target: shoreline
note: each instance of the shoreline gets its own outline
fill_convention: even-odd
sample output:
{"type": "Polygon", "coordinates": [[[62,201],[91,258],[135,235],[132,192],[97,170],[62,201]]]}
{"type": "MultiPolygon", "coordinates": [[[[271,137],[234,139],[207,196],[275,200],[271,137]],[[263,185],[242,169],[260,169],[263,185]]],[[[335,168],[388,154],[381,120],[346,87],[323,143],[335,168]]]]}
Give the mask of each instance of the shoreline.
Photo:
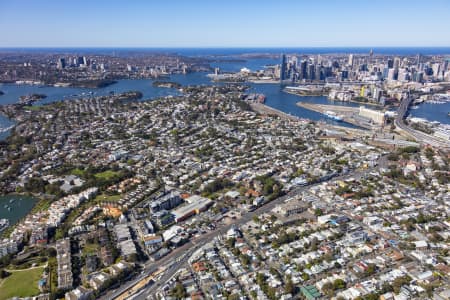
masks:
{"type": "Polygon", "coordinates": [[[302,118],[292,115],[286,113],[277,109],[271,107],[265,104],[261,103],[250,103],[251,108],[256,112],[265,115],[276,115],[282,118],[287,119],[293,121],[307,121],[305,120],[313,121],[311,120],[302,118]]]}
{"type": "Polygon", "coordinates": [[[294,92],[286,91],[285,89],[281,90],[286,93],[294,95],[300,97],[327,97],[327,100],[334,102],[336,102],[349,103],[347,102],[355,103],[363,105],[375,106],[376,107],[383,108],[383,106],[382,105],[370,102],[363,102],[352,100],[344,101],[332,99],[328,98],[328,94],[323,93],[321,94],[313,94],[315,93],[309,94],[299,94],[294,92]]]}
{"type": "MultiPolygon", "coordinates": [[[[296,103],[296,105],[303,108],[308,110],[318,112],[316,113],[324,114],[323,107],[321,106],[331,106],[330,109],[331,111],[333,105],[321,105],[317,104],[305,103],[300,101],[296,103]]],[[[371,130],[373,128],[364,125],[352,120],[345,116],[342,119],[343,122],[359,127],[367,130],[371,130]]],[[[359,108],[353,107],[338,106],[342,107],[342,111],[346,110],[354,113],[359,108]]]]}
{"type": "Polygon", "coordinates": [[[326,97],[329,95],[321,93],[317,94],[316,93],[306,94],[301,94],[293,92],[288,91],[285,89],[283,89],[282,92],[300,97],[326,97]]]}
{"type": "Polygon", "coordinates": [[[334,102],[338,102],[347,103],[347,102],[356,103],[358,104],[372,106],[380,108],[384,108],[385,107],[380,104],[369,102],[363,102],[352,100],[344,101],[338,100],[327,98],[329,100],[334,102]]]}
{"type": "Polygon", "coordinates": [[[254,84],[277,84],[281,83],[277,80],[248,80],[246,81],[254,84]]]}
{"type": "Polygon", "coordinates": [[[324,123],[305,118],[303,118],[292,115],[287,114],[279,110],[262,103],[250,103],[251,108],[258,113],[268,115],[272,114],[288,120],[308,122],[313,122],[318,124],[318,125],[328,129],[345,131],[347,133],[355,133],[363,135],[369,132],[367,128],[362,127],[355,124],[350,124],[361,128],[351,128],[332,124],[324,123]]]}
{"type": "Polygon", "coordinates": [[[10,221],[10,225],[6,228],[0,234],[0,239],[9,236],[9,235],[19,223],[21,223],[33,210],[38,204],[42,202],[43,198],[40,197],[32,194],[26,193],[20,193],[15,192],[11,193],[5,194],[0,194],[0,198],[16,197],[17,198],[23,197],[28,198],[27,201],[30,200],[34,202],[33,204],[25,214],[13,222],[12,223],[10,217],[5,217],[10,221]]]}

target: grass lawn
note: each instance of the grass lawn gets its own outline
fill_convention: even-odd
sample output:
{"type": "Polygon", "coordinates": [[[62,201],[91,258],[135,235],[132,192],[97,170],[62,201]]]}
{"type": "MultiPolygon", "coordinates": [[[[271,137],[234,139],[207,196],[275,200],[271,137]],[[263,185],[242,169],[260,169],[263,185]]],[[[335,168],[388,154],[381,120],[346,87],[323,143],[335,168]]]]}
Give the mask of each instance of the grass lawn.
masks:
{"type": "Polygon", "coordinates": [[[100,247],[100,245],[99,244],[91,243],[87,243],[84,247],[82,252],[83,252],[84,255],[90,255],[99,253],[100,247]]]}
{"type": "Polygon", "coordinates": [[[54,200],[46,199],[41,199],[36,204],[31,211],[31,213],[34,213],[46,210],[48,210],[48,209],[53,201],[54,200]]]}
{"type": "Polygon", "coordinates": [[[34,296],[39,294],[38,283],[43,273],[44,267],[36,267],[38,268],[29,269],[18,271],[12,271],[10,276],[0,281],[0,300],[5,300],[16,296],[19,297],[29,297],[34,296]]]}
{"type": "Polygon", "coordinates": [[[73,175],[81,177],[84,177],[86,173],[87,172],[78,168],[74,169],[70,172],[73,175]]]}
{"type": "Polygon", "coordinates": [[[96,196],[97,197],[93,200],[95,203],[108,202],[115,202],[120,200],[121,199],[121,195],[112,195],[100,194],[96,196]]]}
{"type": "Polygon", "coordinates": [[[42,109],[44,107],[40,106],[25,106],[24,109],[27,110],[34,111],[38,111],[42,109]]]}
{"type": "Polygon", "coordinates": [[[121,173],[117,171],[108,170],[103,172],[97,173],[94,175],[96,178],[106,180],[110,180],[121,175],[121,173]]]}

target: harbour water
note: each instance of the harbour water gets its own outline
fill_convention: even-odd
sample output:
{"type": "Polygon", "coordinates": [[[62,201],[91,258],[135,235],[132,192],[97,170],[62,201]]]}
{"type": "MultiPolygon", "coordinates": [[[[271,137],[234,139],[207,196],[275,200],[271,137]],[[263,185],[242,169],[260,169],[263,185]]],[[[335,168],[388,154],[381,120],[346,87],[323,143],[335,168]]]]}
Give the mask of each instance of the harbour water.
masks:
{"type": "Polygon", "coordinates": [[[0,196],[0,219],[4,218],[9,219],[11,225],[13,225],[22,218],[32,209],[37,200],[32,197],[20,195],[9,195],[5,196],[0,196]]]}
{"type": "MultiPolygon", "coordinates": [[[[153,87],[151,79],[128,79],[119,81],[115,84],[99,89],[63,87],[22,85],[10,84],[0,84],[0,88],[5,94],[0,97],[0,105],[16,103],[20,96],[36,93],[45,94],[46,98],[38,102],[37,105],[56,101],[67,100],[82,97],[97,96],[136,90],[143,93],[143,100],[147,100],[170,95],[176,95],[180,92],[171,88],[153,87]]],[[[300,101],[321,104],[329,104],[351,106],[359,106],[355,103],[330,101],[325,97],[321,96],[307,97],[300,97],[282,92],[282,88],[279,84],[257,83],[247,83],[251,88],[252,92],[266,94],[266,105],[292,115],[317,121],[321,120],[331,123],[336,123],[320,114],[294,105],[300,101]]],[[[245,58],[234,56],[240,51],[221,50],[228,54],[221,56],[218,49],[211,49],[207,53],[207,49],[181,50],[181,54],[196,56],[208,54],[212,57],[221,58],[220,62],[211,64],[212,67],[217,67],[226,72],[235,72],[245,67],[251,70],[261,70],[264,66],[278,64],[279,60],[275,58],[245,58]]],[[[431,104],[423,103],[416,109],[410,111],[411,115],[424,118],[433,121],[449,124],[450,103],[440,104],[431,104]]],[[[185,85],[214,84],[204,73],[199,72],[185,75],[179,74],[171,75],[169,80],[185,85]]],[[[13,122],[0,115],[0,129],[11,126],[13,122]]],[[[334,50],[343,50],[341,49],[308,49],[312,51],[321,51],[317,53],[330,53],[334,50]]],[[[425,52],[435,53],[443,50],[431,48],[421,50],[425,52]]],[[[0,132],[0,140],[7,136],[9,132],[0,132]]],[[[272,48],[263,53],[278,53],[272,48]]],[[[390,48],[382,49],[385,53],[389,53],[390,48]]],[[[365,49],[353,49],[347,51],[361,51],[365,49]]],[[[298,49],[291,49],[292,53],[298,49]]],[[[399,49],[406,53],[406,49],[399,49]]]]}
{"type": "Polygon", "coordinates": [[[427,119],[430,121],[437,121],[443,124],[450,124],[450,115],[449,117],[450,109],[450,102],[445,102],[447,103],[439,104],[423,103],[419,105],[417,109],[410,109],[409,113],[413,116],[427,119]]]}
{"type": "MultiPolygon", "coordinates": [[[[69,100],[74,98],[107,95],[112,92],[119,93],[134,90],[143,92],[143,100],[147,100],[170,95],[179,95],[179,91],[175,89],[154,87],[151,79],[138,79],[134,80],[120,80],[115,84],[102,88],[95,89],[83,88],[60,87],[7,84],[0,84],[0,88],[5,94],[0,97],[0,105],[16,103],[20,96],[36,93],[48,95],[36,104],[39,105],[56,101],[69,100]]],[[[327,104],[351,106],[360,106],[356,103],[331,101],[322,96],[306,97],[301,97],[283,92],[280,84],[256,83],[246,83],[250,88],[250,92],[266,94],[266,105],[292,115],[317,121],[323,121],[336,125],[354,127],[349,124],[334,121],[319,113],[295,105],[299,101],[320,104],[327,104]]],[[[217,49],[213,50],[203,49],[190,49],[177,52],[183,55],[200,56],[208,55],[223,60],[217,63],[212,63],[211,67],[217,67],[226,72],[235,72],[245,67],[253,71],[262,69],[267,65],[279,64],[279,60],[275,58],[248,58],[244,60],[240,57],[234,56],[244,51],[217,49]],[[231,59],[224,62],[223,59],[231,59]]],[[[36,200],[27,196],[0,196],[0,218],[8,218],[12,224],[25,215],[33,206],[36,200]],[[5,205],[12,208],[9,211],[5,205]]],[[[450,103],[443,104],[422,104],[416,109],[409,111],[414,116],[421,117],[433,121],[450,124],[450,118],[447,114],[450,110],[450,103]]],[[[211,82],[206,73],[191,73],[186,75],[178,74],[170,76],[170,81],[178,82],[183,85],[220,84],[211,82]]],[[[297,49],[292,49],[286,52],[319,53],[343,53],[342,49],[319,49],[312,49],[308,52],[297,49]]],[[[0,129],[9,127],[15,123],[0,114],[0,129]]],[[[258,49],[249,50],[245,53],[282,53],[282,49],[272,49],[265,51],[258,49]]],[[[432,48],[428,49],[422,49],[421,53],[425,54],[444,53],[440,48],[432,48]]],[[[410,50],[400,49],[403,54],[419,53],[420,50],[410,50]]],[[[8,137],[9,132],[0,131],[0,141],[8,137]]],[[[395,53],[394,49],[386,48],[384,54],[395,53]]],[[[359,53],[354,49],[349,49],[347,53],[359,53]]],[[[445,49],[445,53],[450,53],[450,49],[445,49]]],[[[359,49],[361,53],[367,49],[359,49]]]]}

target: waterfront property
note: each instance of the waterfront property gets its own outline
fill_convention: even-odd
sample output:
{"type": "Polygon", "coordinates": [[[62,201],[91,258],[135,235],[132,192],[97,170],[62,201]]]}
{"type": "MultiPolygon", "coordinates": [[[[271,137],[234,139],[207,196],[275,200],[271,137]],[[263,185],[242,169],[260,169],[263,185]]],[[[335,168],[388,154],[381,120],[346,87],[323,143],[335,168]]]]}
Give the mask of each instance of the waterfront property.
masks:
{"type": "Polygon", "coordinates": [[[26,216],[36,203],[37,199],[29,196],[19,195],[9,195],[5,196],[0,196],[0,219],[5,218],[9,220],[10,225],[14,225],[18,221],[25,216],[26,216]]]}

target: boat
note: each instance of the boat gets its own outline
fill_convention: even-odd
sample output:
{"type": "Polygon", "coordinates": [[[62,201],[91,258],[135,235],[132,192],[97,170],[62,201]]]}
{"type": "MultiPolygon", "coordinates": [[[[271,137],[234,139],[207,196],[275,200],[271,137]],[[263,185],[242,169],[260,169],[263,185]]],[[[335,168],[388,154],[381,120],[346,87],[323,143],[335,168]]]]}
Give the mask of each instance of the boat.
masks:
{"type": "Polygon", "coordinates": [[[264,103],[266,98],[267,97],[263,94],[257,93],[250,93],[252,94],[244,95],[244,100],[252,102],[260,103],[264,103]]]}
{"type": "Polygon", "coordinates": [[[0,233],[6,229],[10,224],[8,219],[0,219],[0,233]]]}
{"type": "Polygon", "coordinates": [[[15,126],[13,125],[10,126],[5,128],[0,128],[0,133],[2,133],[6,132],[10,130],[15,126]]]}
{"type": "Polygon", "coordinates": [[[342,121],[342,117],[338,115],[334,112],[330,111],[326,111],[325,110],[324,115],[327,117],[335,121],[341,122],[342,121]]]}

